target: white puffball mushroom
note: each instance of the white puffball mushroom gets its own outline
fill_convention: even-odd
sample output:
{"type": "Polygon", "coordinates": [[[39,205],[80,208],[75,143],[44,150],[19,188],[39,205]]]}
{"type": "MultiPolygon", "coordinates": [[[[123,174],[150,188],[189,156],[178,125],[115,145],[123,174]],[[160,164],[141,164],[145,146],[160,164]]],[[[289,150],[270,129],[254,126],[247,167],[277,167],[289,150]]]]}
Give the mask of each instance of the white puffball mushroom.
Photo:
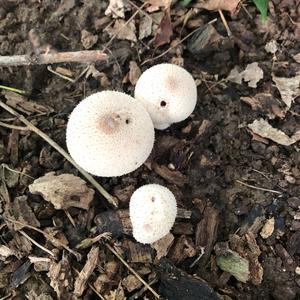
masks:
{"type": "Polygon", "coordinates": [[[75,108],[71,114],[67,125],[66,136],[67,147],[71,156],[78,165],[91,174],[104,177],[120,176],[132,172],[144,163],[150,154],[154,143],[154,129],[152,121],[148,113],[142,105],[132,97],[120,92],[114,91],[105,91],[93,94],[81,101],[75,108]]]}
{"type": "Polygon", "coordinates": [[[195,81],[190,73],[183,68],[173,64],[164,63],[156,65],[145,71],[137,81],[135,89],[135,98],[141,101],[149,113],[156,129],[164,129],[168,127],[173,123],[176,123],[184,120],[192,113],[196,105],[197,99],[197,87],[195,81]]]}
{"type": "Polygon", "coordinates": [[[132,225],[134,238],[139,242],[145,244],[154,242],[160,239],[169,233],[175,221],[177,210],[176,199],[172,192],[167,188],[158,184],[147,184],[137,189],[131,197],[129,207],[130,218],[132,225]]]}

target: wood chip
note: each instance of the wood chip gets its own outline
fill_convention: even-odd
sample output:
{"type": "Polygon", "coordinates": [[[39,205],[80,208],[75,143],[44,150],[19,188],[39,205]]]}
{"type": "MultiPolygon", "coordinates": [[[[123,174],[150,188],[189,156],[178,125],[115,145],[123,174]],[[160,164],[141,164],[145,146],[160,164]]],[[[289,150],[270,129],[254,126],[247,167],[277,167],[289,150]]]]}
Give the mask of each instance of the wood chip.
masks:
{"type": "Polygon", "coordinates": [[[44,176],[37,179],[29,186],[29,191],[34,194],[38,194],[42,195],[45,200],[52,203],[56,209],[66,209],[70,207],[76,207],[84,209],[88,209],[93,198],[94,194],[94,190],[88,188],[85,181],[80,178],[75,176],[71,174],[63,174],[56,176],[54,172],[50,172],[44,176]]]}
{"type": "Polygon", "coordinates": [[[56,293],[59,299],[71,299],[71,292],[73,289],[73,276],[71,272],[71,269],[70,264],[67,258],[63,258],[62,260],[57,263],[53,261],[51,262],[49,271],[47,274],[50,279],[50,284],[56,293]]]}
{"type": "Polygon", "coordinates": [[[204,247],[204,254],[202,258],[201,263],[203,265],[205,265],[210,257],[215,243],[216,242],[218,226],[219,222],[219,214],[218,210],[212,207],[206,207],[204,211],[203,217],[202,219],[197,225],[195,236],[195,241],[196,247],[204,247]]]}
{"type": "MultiPolygon", "coordinates": [[[[26,196],[15,197],[13,204],[13,207],[12,207],[14,219],[20,222],[36,227],[40,227],[40,223],[35,216],[30,206],[28,205],[26,196]]],[[[25,227],[23,226],[15,223],[13,228],[17,231],[25,227]]]]}
{"type": "Polygon", "coordinates": [[[127,261],[135,263],[152,263],[153,259],[152,258],[152,254],[153,250],[151,249],[149,245],[144,245],[139,243],[135,243],[129,240],[125,240],[123,243],[123,247],[127,250],[127,261]]]}
{"type": "Polygon", "coordinates": [[[300,64],[300,51],[299,53],[293,56],[293,58],[296,62],[300,64]]]}
{"type": "Polygon", "coordinates": [[[274,231],[275,220],[273,216],[272,218],[268,219],[264,225],[261,231],[260,232],[261,237],[264,239],[266,239],[272,235],[274,231]]]}
{"type": "Polygon", "coordinates": [[[27,238],[20,234],[21,233],[16,232],[14,235],[13,239],[9,242],[9,246],[10,248],[13,252],[15,256],[19,259],[26,257],[31,253],[32,249],[32,244],[27,238]]]}
{"type": "Polygon", "coordinates": [[[178,264],[179,263],[183,261],[187,258],[189,257],[193,257],[197,254],[196,247],[192,239],[192,238],[182,235],[180,238],[175,241],[175,245],[172,248],[170,252],[170,257],[174,263],[178,264]]]}
{"type": "Polygon", "coordinates": [[[93,272],[98,263],[99,255],[99,247],[95,246],[93,246],[87,256],[87,261],[85,265],[81,271],[76,279],[74,286],[74,294],[79,297],[81,296],[86,288],[87,282],[89,278],[93,272]]]}
{"type": "Polygon", "coordinates": [[[169,250],[173,243],[174,239],[174,238],[173,234],[169,233],[168,234],[159,240],[150,245],[152,246],[151,247],[156,250],[156,259],[159,260],[163,257],[164,257],[168,254],[169,250]]]}
{"type": "Polygon", "coordinates": [[[0,260],[5,261],[7,257],[12,256],[14,254],[12,250],[6,246],[4,245],[0,245],[0,260]]]}
{"type": "Polygon", "coordinates": [[[289,146],[295,143],[300,140],[300,130],[297,131],[294,135],[290,137],[288,136],[283,132],[279,130],[272,127],[266,120],[260,119],[259,119],[250,124],[248,124],[248,127],[256,134],[264,138],[266,138],[270,139],[275,142],[282,145],[289,146]]]}
{"type": "Polygon", "coordinates": [[[131,274],[130,274],[122,280],[122,284],[128,292],[131,292],[141,287],[142,286],[142,282],[135,276],[131,274]]]}
{"type": "Polygon", "coordinates": [[[152,166],[153,170],[159,175],[170,183],[174,184],[180,187],[183,187],[187,181],[187,179],[185,175],[184,175],[179,171],[175,170],[171,170],[166,166],[165,165],[161,165],[161,166],[155,163],[153,163],[152,166]]]}
{"type": "Polygon", "coordinates": [[[34,266],[34,270],[37,272],[42,272],[49,271],[51,263],[51,259],[46,257],[42,257],[30,256],[28,257],[30,261],[34,266]]]}

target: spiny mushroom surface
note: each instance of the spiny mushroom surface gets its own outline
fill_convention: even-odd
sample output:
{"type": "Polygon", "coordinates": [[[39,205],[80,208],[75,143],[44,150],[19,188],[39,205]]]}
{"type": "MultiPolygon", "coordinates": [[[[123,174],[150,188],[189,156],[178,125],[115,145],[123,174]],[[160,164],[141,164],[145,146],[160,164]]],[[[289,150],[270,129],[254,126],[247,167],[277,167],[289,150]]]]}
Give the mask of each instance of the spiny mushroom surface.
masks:
{"type": "Polygon", "coordinates": [[[145,244],[154,242],[160,239],[169,233],[174,223],[177,212],[176,200],[172,192],[166,187],[156,184],[147,184],[137,189],[133,194],[130,200],[129,208],[130,218],[132,225],[134,238],[139,242],[145,244]]]}
{"type": "Polygon", "coordinates": [[[71,114],[67,126],[66,136],[67,146],[70,154],[77,164],[91,174],[104,177],[120,176],[133,171],[143,164],[151,152],[154,142],[154,129],[152,121],[148,113],[142,105],[135,99],[123,93],[115,91],[105,91],[93,94],[81,101],[75,108],[71,114]]]}
{"type": "Polygon", "coordinates": [[[182,121],[188,117],[193,111],[196,105],[197,99],[197,89],[196,84],[191,74],[183,68],[172,64],[158,64],[145,71],[138,80],[135,89],[135,98],[141,101],[149,113],[156,129],[164,129],[168,127],[173,123],[182,121]]]}

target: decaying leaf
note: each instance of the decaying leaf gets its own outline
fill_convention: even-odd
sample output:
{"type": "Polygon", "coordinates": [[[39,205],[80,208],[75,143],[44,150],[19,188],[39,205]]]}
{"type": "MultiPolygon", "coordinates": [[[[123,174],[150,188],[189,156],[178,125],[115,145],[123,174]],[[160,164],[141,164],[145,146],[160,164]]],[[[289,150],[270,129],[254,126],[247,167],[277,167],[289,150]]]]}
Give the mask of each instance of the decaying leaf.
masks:
{"type": "Polygon", "coordinates": [[[253,62],[255,63],[248,64],[245,70],[241,72],[240,73],[239,68],[240,67],[236,66],[231,71],[226,80],[236,83],[241,84],[243,78],[245,82],[247,82],[249,87],[255,88],[257,87],[257,83],[263,78],[263,70],[259,67],[257,62],[253,62]]]}
{"type": "Polygon", "coordinates": [[[295,98],[300,95],[300,91],[299,87],[300,83],[300,73],[299,75],[290,78],[278,77],[274,76],[276,75],[272,75],[272,79],[275,83],[280,93],[282,100],[287,106],[289,108],[290,108],[295,98]]]}
{"type": "Polygon", "coordinates": [[[147,2],[151,5],[148,7],[147,6],[147,11],[149,12],[153,12],[159,10],[159,8],[170,8],[170,7],[172,0],[150,0],[147,2]]]}
{"type": "Polygon", "coordinates": [[[224,10],[228,11],[232,14],[234,14],[237,9],[240,0],[216,0],[197,0],[195,4],[192,6],[199,8],[203,8],[209,10],[224,10]]]}
{"type": "Polygon", "coordinates": [[[257,87],[257,83],[263,78],[263,70],[259,67],[257,62],[253,62],[255,63],[248,64],[246,68],[243,72],[243,79],[247,82],[249,87],[255,88],[257,87]]]}
{"type": "Polygon", "coordinates": [[[277,100],[274,96],[269,93],[259,93],[252,97],[240,97],[240,99],[251,106],[251,107],[254,111],[258,111],[266,114],[270,119],[274,119],[276,117],[283,118],[285,115],[287,110],[283,108],[280,107],[280,101],[277,100]]]}
{"type": "Polygon", "coordinates": [[[173,243],[174,239],[174,238],[173,234],[169,233],[168,234],[159,240],[150,245],[150,246],[156,250],[156,259],[159,260],[163,257],[164,257],[168,254],[169,250],[173,243]]]}
{"type": "Polygon", "coordinates": [[[111,14],[113,18],[125,18],[125,11],[127,11],[130,7],[127,2],[128,1],[124,2],[124,0],[110,0],[109,3],[109,4],[105,12],[105,15],[110,16],[111,14]]]}
{"type": "Polygon", "coordinates": [[[94,270],[97,265],[98,261],[99,253],[99,247],[95,246],[93,246],[90,251],[87,257],[87,260],[85,265],[81,271],[76,279],[74,286],[74,294],[79,297],[82,295],[86,287],[86,284],[90,276],[94,270]]]}
{"type": "Polygon", "coordinates": [[[46,257],[42,257],[30,256],[28,257],[30,261],[34,266],[34,270],[37,272],[42,272],[49,271],[51,263],[51,259],[46,257]]]}
{"type": "Polygon", "coordinates": [[[56,176],[54,172],[50,172],[44,176],[37,179],[29,186],[29,191],[34,194],[38,194],[42,195],[45,200],[51,202],[56,209],[66,209],[70,207],[76,207],[84,209],[88,209],[93,198],[94,194],[94,190],[88,188],[85,181],[80,178],[75,176],[71,174],[63,174],[56,176]]]}
{"type": "Polygon", "coordinates": [[[263,119],[259,119],[250,124],[248,124],[248,127],[256,134],[264,138],[266,138],[270,139],[275,142],[282,145],[289,146],[295,143],[300,140],[300,128],[293,136],[289,137],[283,132],[271,126],[267,121],[263,119]]]}
{"type": "Polygon", "coordinates": [[[98,35],[94,35],[90,32],[84,29],[81,32],[81,43],[85,49],[89,49],[93,47],[96,43],[98,40],[98,35]]]}
{"type": "Polygon", "coordinates": [[[261,231],[260,232],[261,237],[264,239],[266,239],[271,236],[274,230],[275,220],[273,216],[272,218],[268,219],[264,225],[261,231]]]}
{"type": "Polygon", "coordinates": [[[158,46],[164,45],[170,43],[171,35],[172,37],[173,32],[170,14],[170,9],[169,7],[165,9],[163,18],[162,19],[156,31],[156,33],[154,39],[154,43],[155,47],[160,47],[158,46]]]}
{"type": "Polygon", "coordinates": [[[105,299],[110,300],[126,300],[127,298],[125,297],[125,293],[123,288],[120,283],[117,289],[113,290],[112,289],[108,295],[105,295],[105,299]]]}
{"type": "Polygon", "coordinates": [[[117,39],[122,40],[127,40],[135,42],[137,41],[136,33],[136,29],[135,25],[134,20],[128,23],[124,20],[119,20],[119,19],[115,21],[114,25],[107,28],[106,29],[105,31],[108,33],[110,37],[116,36],[117,39]]]}
{"type": "Polygon", "coordinates": [[[222,270],[227,272],[234,276],[237,280],[246,283],[249,279],[250,274],[249,267],[249,261],[246,259],[242,257],[236,252],[231,250],[227,247],[220,246],[220,244],[224,244],[222,243],[218,243],[215,248],[217,255],[217,261],[216,259],[217,264],[222,270]]]}
{"type": "Polygon", "coordinates": [[[132,85],[135,86],[141,74],[141,70],[140,69],[135,61],[130,61],[129,66],[129,80],[132,85]]]}
{"type": "Polygon", "coordinates": [[[47,274],[50,279],[50,284],[56,293],[59,299],[71,299],[71,292],[73,289],[73,276],[71,272],[71,269],[70,264],[66,257],[62,259],[62,260],[57,263],[53,261],[50,266],[49,272],[47,274]]]}
{"type": "Polygon", "coordinates": [[[150,36],[152,32],[152,22],[153,24],[152,18],[147,15],[143,15],[140,17],[139,30],[139,40],[141,40],[146,37],[150,36]]]}
{"type": "Polygon", "coordinates": [[[16,232],[13,238],[9,243],[9,246],[15,256],[19,259],[20,259],[27,256],[31,253],[32,249],[32,245],[30,241],[25,237],[19,233],[17,232],[16,232]]]}

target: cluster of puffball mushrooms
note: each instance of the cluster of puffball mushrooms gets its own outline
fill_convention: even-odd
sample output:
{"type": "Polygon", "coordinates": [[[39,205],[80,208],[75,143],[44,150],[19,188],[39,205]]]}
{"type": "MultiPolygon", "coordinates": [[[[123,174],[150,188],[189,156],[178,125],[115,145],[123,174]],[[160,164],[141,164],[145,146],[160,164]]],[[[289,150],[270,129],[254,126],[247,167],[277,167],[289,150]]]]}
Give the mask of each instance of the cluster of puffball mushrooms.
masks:
{"type": "MultiPolygon", "coordinates": [[[[115,91],[104,91],[93,94],[81,101],[75,108],[71,114],[68,122],[66,134],[67,147],[71,156],[81,168],[94,175],[104,177],[112,177],[127,174],[135,170],[143,164],[151,153],[154,143],[154,128],[160,130],[165,129],[173,123],[183,121],[192,113],[196,105],[197,97],[197,91],[196,84],[191,74],[181,67],[171,64],[158,64],[145,71],[138,80],[134,92],[134,98],[124,93],[115,91]]],[[[137,189],[133,194],[130,200],[129,209],[134,238],[141,243],[153,243],[168,234],[174,224],[177,212],[176,200],[172,192],[166,187],[156,184],[147,184],[137,189]]]]}

